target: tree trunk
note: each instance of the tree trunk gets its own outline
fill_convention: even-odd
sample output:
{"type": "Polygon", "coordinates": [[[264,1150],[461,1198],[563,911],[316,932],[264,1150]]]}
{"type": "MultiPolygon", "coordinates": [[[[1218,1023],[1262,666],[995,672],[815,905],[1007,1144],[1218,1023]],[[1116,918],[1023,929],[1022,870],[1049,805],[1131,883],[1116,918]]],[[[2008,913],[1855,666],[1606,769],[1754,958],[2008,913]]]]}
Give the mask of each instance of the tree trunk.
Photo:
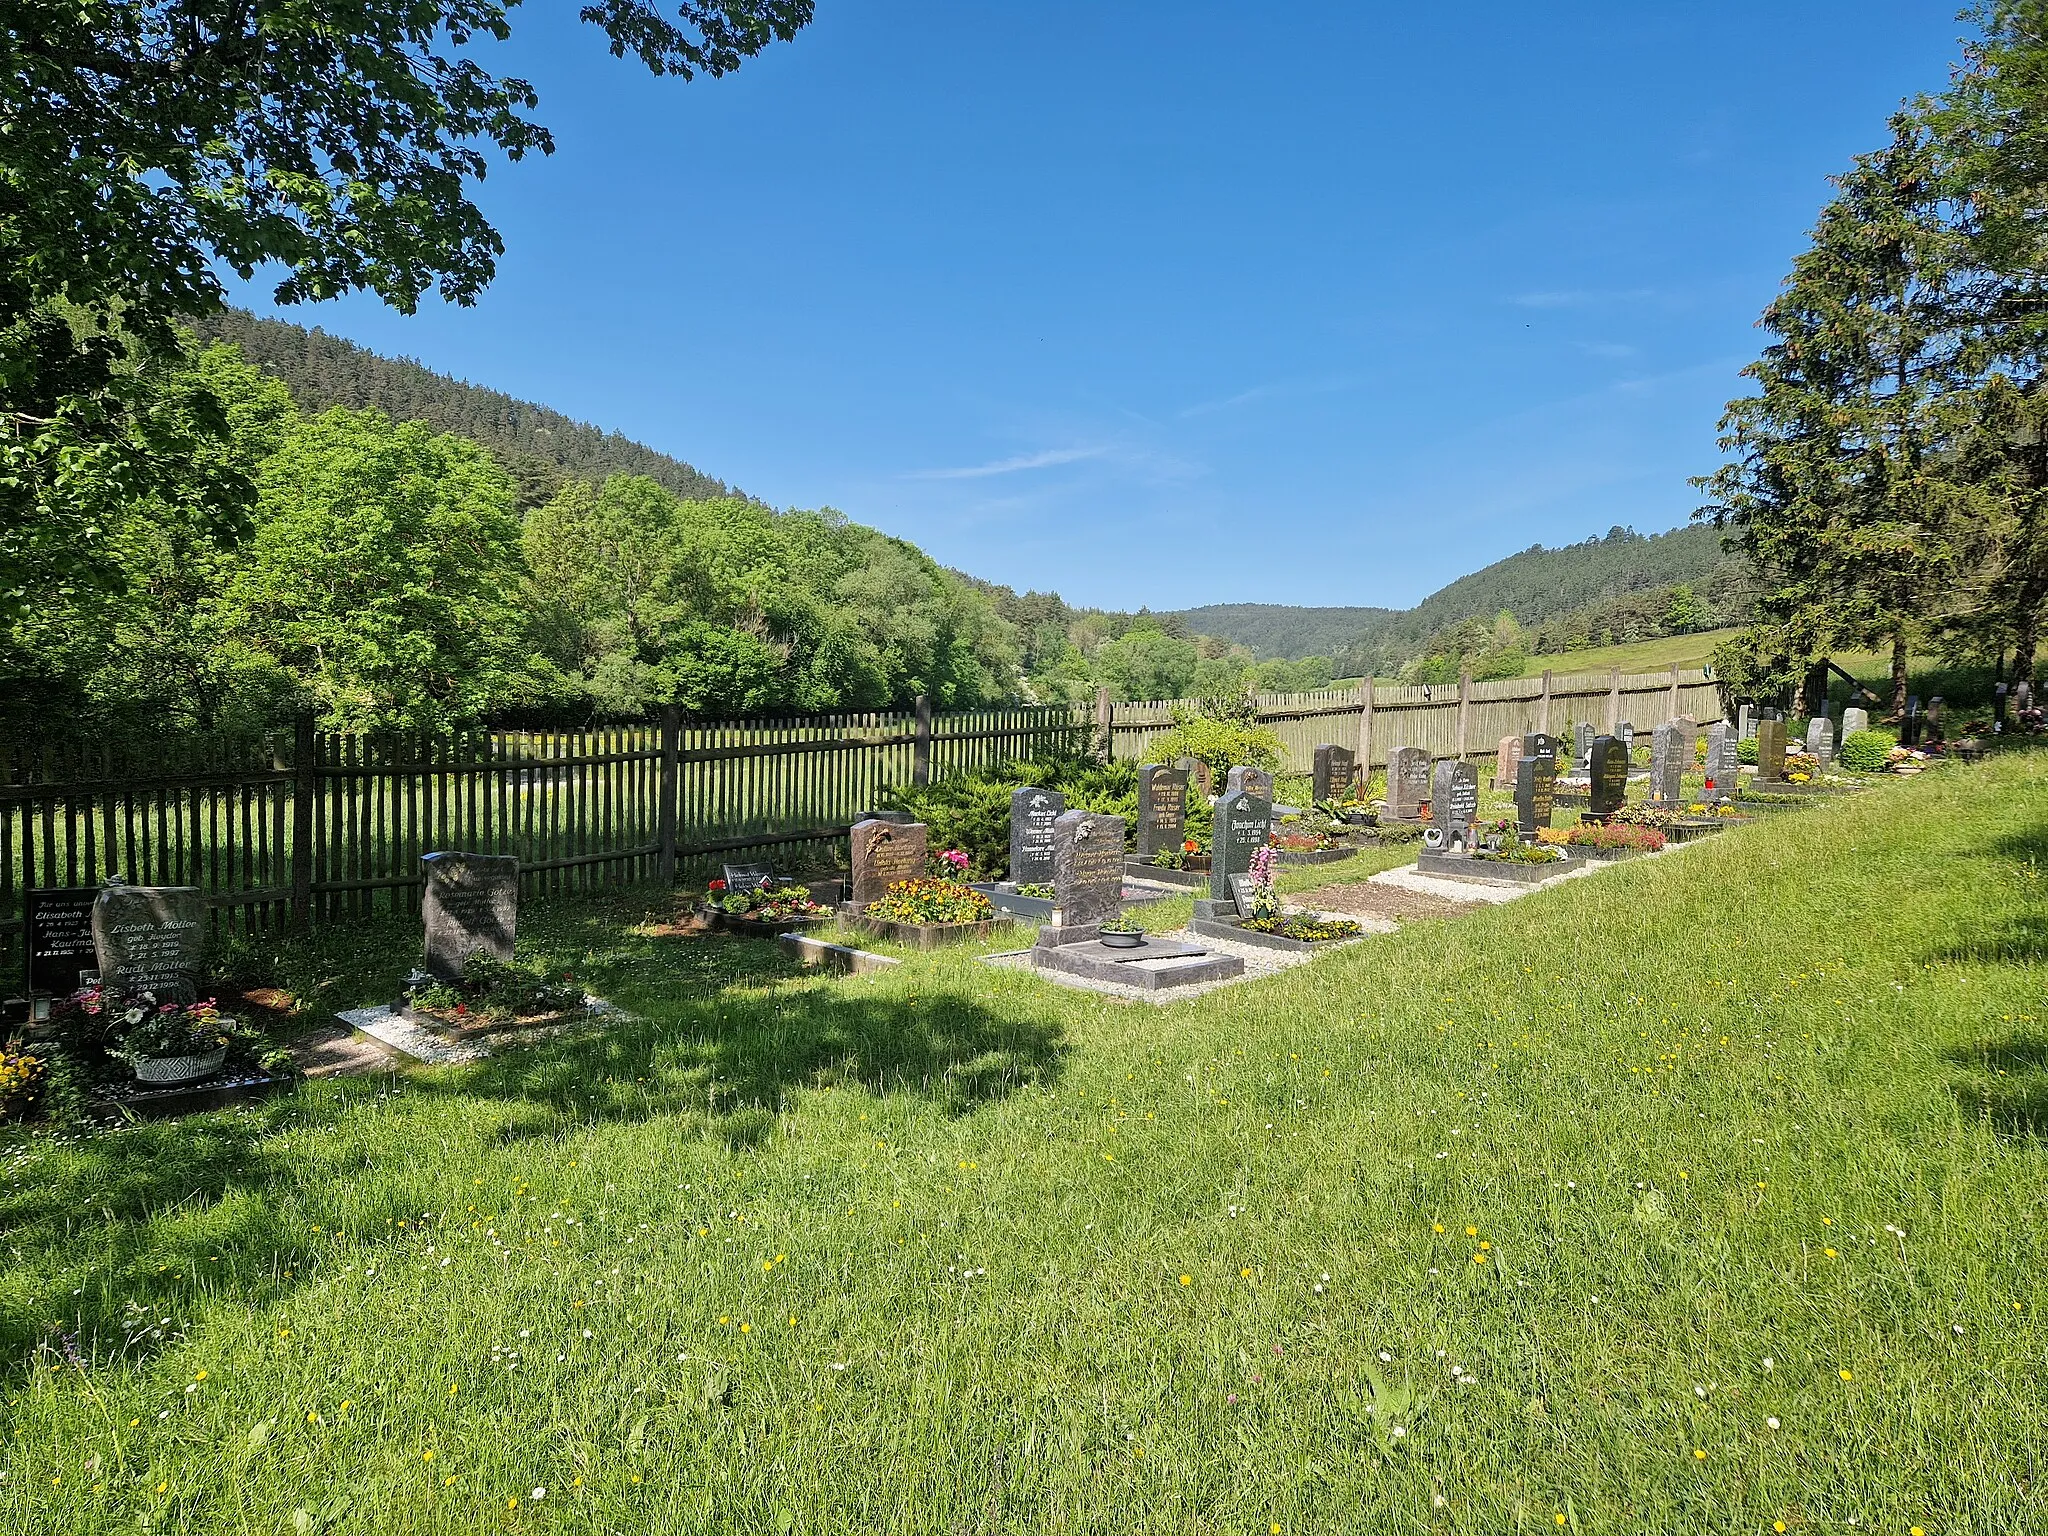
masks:
{"type": "Polygon", "coordinates": [[[1907,707],[1908,685],[1908,645],[1904,627],[1895,628],[1892,637],[1891,677],[1891,712],[1896,717],[1903,718],[1907,707]]]}
{"type": "Polygon", "coordinates": [[[2018,616],[2014,637],[2014,647],[2009,677],[2015,681],[2033,681],[2038,624],[2038,604],[2024,606],[2018,616]]]}

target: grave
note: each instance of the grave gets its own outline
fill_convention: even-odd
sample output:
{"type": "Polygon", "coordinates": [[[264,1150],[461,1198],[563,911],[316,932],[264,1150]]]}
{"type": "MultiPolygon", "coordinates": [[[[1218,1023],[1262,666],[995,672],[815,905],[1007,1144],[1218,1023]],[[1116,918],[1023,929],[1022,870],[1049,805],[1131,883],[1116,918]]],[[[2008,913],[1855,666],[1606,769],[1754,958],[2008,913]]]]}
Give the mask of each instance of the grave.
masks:
{"type": "Polygon", "coordinates": [[[1659,725],[1653,732],[1649,803],[1661,809],[1669,809],[1679,804],[1683,796],[1683,779],[1693,762],[1693,732],[1688,726],[1674,720],[1659,725]]]}
{"type": "Polygon", "coordinates": [[[1477,769],[1464,761],[1446,760],[1435,765],[1431,793],[1432,823],[1425,837],[1425,846],[1436,853],[1469,853],[1472,845],[1471,824],[1478,811],[1479,791],[1477,769]]]}
{"type": "MultiPolygon", "coordinates": [[[[1041,928],[1029,956],[1034,967],[1111,984],[1154,990],[1233,978],[1243,973],[1242,962],[1231,956],[1215,955],[1198,946],[1147,936],[1133,948],[1103,943],[1101,925],[1121,911],[1125,822],[1119,817],[1071,809],[1057,817],[1053,833],[1055,903],[1050,922],[1041,928]]],[[[1217,818],[1221,829],[1230,807],[1253,798],[1242,794],[1227,799],[1217,818]]]]}
{"type": "Polygon", "coordinates": [[[1636,730],[1631,721],[1622,721],[1615,728],[1613,735],[1621,742],[1624,753],[1632,764],[1635,745],[1636,730]]]}
{"type": "Polygon", "coordinates": [[[1525,841],[1533,839],[1538,831],[1551,825],[1555,794],[1556,760],[1554,754],[1546,756],[1526,755],[1518,760],[1515,789],[1515,799],[1518,835],[1525,841]]]}
{"type": "Polygon", "coordinates": [[[1807,753],[1815,758],[1818,773],[1827,773],[1832,760],[1835,742],[1832,722],[1824,715],[1816,715],[1810,719],[1806,732],[1805,745],[1807,753]]]}
{"type": "Polygon", "coordinates": [[[1536,732],[1525,734],[1522,738],[1521,756],[1538,758],[1549,762],[1554,770],[1559,754],[1559,744],[1557,738],[1546,733],[1536,732]]]}
{"type": "Polygon", "coordinates": [[[742,893],[760,890],[776,882],[776,877],[771,864],[749,864],[737,865],[727,864],[722,866],[721,872],[728,893],[742,893]]]}
{"type": "Polygon", "coordinates": [[[1594,728],[1588,723],[1579,721],[1574,730],[1574,753],[1572,767],[1572,777],[1582,780],[1590,780],[1592,752],[1595,735],[1594,728]]]}
{"type": "Polygon", "coordinates": [[[93,934],[93,913],[99,887],[30,888],[23,893],[23,916],[26,962],[26,987],[34,1018],[46,1017],[49,999],[67,997],[81,988],[84,976],[99,969],[93,934]]]}
{"type": "Polygon", "coordinates": [[[1518,735],[1504,735],[1497,743],[1493,786],[1496,791],[1512,791],[1515,782],[1516,765],[1523,752],[1523,738],[1518,735]]]}
{"type": "Polygon", "coordinates": [[[1783,720],[1765,715],[1756,721],[1757,763],[1757,779],[1765,785],[1774,784],[1783,779],[1785,760],[1785,726],[1783,720]]]}
{"type": "Polygon", "coordinates": [[[1224,794],[1225,799],[1245,792],[1269,803],[1273,798],[1273,779],[1270,772],[1255,766],[1232,766],[1228,772],[1224,794]]]}
{"type": "Polygon", "coordinates": [[[519,860],[512,856],[445,851],[422,855],[423,882],[424,969],[441,982],[459,979],[466,958],[479,950],[503,964],[511,962],[516,935],[519,860]]]}
{"type": "MultiPolygon", "coordinates": [[[[1870,730],[1869,715],[1866,709],[1856,706],[1849,706],[1844,709],[1842,727],[1844,738],[1851,734],[1870,730]]],[[[2019,707],[2023,709],[2027,706],[2023,702],[2019,707]]]]}
{"type": "Polygon", "coordinates": [[[1607,820],[1621,809],[1626,800],[1629,761],[1621,741],[1614,736],[1602,735],[1594,739],[1589,757],[1589,813],[1596,819],[1607,820]]]}
{"type": "Polygon", "coordinates": [[[1138,769],[1137,856],[1140,861],[1148,860],[1158,854],[1179,852],[1184,841],[1189,777],[1185,770],[1163,764],[1147,764],[1138,769]]]}
{"type": "Polygon", "coordinates": [[[893,823],[871,818],[855,823],[848,833],[852,868],[850,912],[859,915],[869,903],[882,899],[891,884],[923,877],[927,853],[927,828],[921,823],[893,823]]]}
{"type": "Polygon", "coordinates": [[[1752,705],[1747,703],[1739,704],[1737,726],[1739,740],[1753,740],[1755,736],[1756,715],[1752,705]]]}
{"type": "Polygon", "coordinates": [[[1223,798],[1216,811],[1209,898],[1196,903],[1197,916],[1229,915],[1237,912],[1237,898],[1232,878],[1248,876],[1253,854],[1267,845],[1271,831],[1272,802],[1241,791],[1223,798]]]}
{"type": "Polygon", "coordinates": [[[96,892],[90,920],[97,968],[106,989],[123,992],[151,992],[164,1001],[196,1001],[208,935],[208,908],[204,892],[194,887],[161,887],[110,885],[96,892]]]}
{"type": "MultiPolygon", "coordinates": [[[[1053,845],[1055,820],[1065,811],[1064,797],[1060,793],[1027,785],[1014,791],[1011,798],[1009,850],[1009,880],[1014,885],[1049,883],[1052,879],[1054,867],[1053,845]]],[[[1144,780],[1141,773],[1141,795],[1144,780]]]]}
{"type": "Polygon", "coordinates": [[[1312,779],[1312,800],[1317,803],[1345,800],[1351,798],[1357,779],[1356,754],[1341,746],[1325,744],[1316,747],[1313,758],[1312,779]]]}
{"type": "Polygon", "coordinates": [[[1920,744],[1924,720],[1918,695],[1909,695],[1904,713],[1900,720],[1899,745],[1910,748],[1917,748],[1920,744]]]}
{"type": "MultiPolygon", "coordinates": [[[[1102,923],[1120,913],[1122,895],[1125,824],[1121,817],[1069,809],[1053,822],[1054,904],[1052,931],[1062,930],[1093,939],[1102,923]]],[[[1048,943],[1046,932],[1040,933],[1040,944],[1048,943]]]]}
{"type": "Polygon", "coordinates": [[[1708,726],[1704,797],[1706,803],[1714,805],[1726,803],[1733,798],[1739,785],[1739,766],[1738,729],[1725,719],[1708,726]]]}
{"type": "Polygon", "coordinates": [[[1430,758],[1427,751],[1418,747],[1401,747],[1389,756],[1386,817],[1393,820],[1413,823],[1420,819],[1420,811],[1430,791],[1430,758]]]}

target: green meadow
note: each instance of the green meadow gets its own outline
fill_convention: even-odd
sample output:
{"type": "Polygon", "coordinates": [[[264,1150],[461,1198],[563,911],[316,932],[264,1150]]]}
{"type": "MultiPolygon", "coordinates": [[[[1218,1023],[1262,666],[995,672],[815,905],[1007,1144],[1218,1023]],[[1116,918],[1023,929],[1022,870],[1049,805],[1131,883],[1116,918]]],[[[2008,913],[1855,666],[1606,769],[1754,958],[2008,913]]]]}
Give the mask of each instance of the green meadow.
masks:
{"type": "MultiPolygon", "coordinates": [[[[772,944],[640,935],[655,895],[527,908],[521,947],[632,1011],[635,1021],[462,1067],[312,1084],[251,1109],[88,1135],[0,1132],[0,1528],[10,1532],[1284,1532],[2017,1532],[2048,1527],[2041,1458],[2048,1441],[2048,1027],[2041,1022],[2048,933],[2048,759],[2019,752],[1781,815],[1469,916],[1413,923],[1278,976],[1163,1007],[1122,1004],[941,951],[859,979],[796,970],[772,944]]],[[[412,925],[387,921],[278,955],[279,980],[329,1008],[388,998],[418,944],[412,925]]],[[[1296,890],[1397,861],[1391,855],[1289,875],[1296,890]]]]}

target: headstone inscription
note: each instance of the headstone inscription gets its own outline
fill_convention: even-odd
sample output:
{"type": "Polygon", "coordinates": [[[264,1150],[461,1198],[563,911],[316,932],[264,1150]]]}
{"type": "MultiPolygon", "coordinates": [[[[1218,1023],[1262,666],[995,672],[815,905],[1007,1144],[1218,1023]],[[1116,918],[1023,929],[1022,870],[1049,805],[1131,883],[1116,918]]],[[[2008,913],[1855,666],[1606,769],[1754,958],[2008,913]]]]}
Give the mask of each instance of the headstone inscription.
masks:
{"type": "Polygon", "coordinates": [[[80,989],[82,974],[97,970],[92,920],[99,887],[30,888],[24,892],[24,922],[27,988],[29,996],[64,997],[80,989]]]}
{"type": "Polygon", "coordinates": [[[1224,792],[1226,798],[1242,793],[1249,794],[1270,802],[1273,798],[1273,775],[1266,770],[1251,766],[1240,765],[1231,767],[1228,772],[1224,792]]]}
{"type": "Polygon", "coordinates": [[[1620,810],[1626,799],[1628,771],[1628,758],[1620,740],[1615,736],[1602,735],[1594,739],[1589,761],[1589,810],[1594,817],[1608,817],[1620,810]]]}
{"type": "Polygon", "coordinates": [[[1054,873],[1054,820],[1066,809],[1063,794],[1028,785],[1014,791],[1011,798],[1009,864],[1010,881],[1017,884],[1042,884],[1052,880],[1054,873]]]}
{"type": "Polygon", "coordinates": [[[1413,822],[1419,819],[1420,810],[1430,791],[1430,758],[1427,750],[1417,747],[1402,747],[1391,753],[1388,772],[1387,813],[1391,819],[1413,822]]]}
{"type": "Polygon", "coordinates": [[[1437,851],[1471,851],[1471,824],[1478,811],[1479,791],[1477,771],[1469,762],[1446,760],[1436,764],[1433,773],[1431,797],[1432,826],[1428,835],[1437,851]]]}
{"type": "Polygon", "coordinates": [[[1757,764],[1759,781],[1767,785],[1783,779],[1785,756],[1785,726],[1782,720],[1765,716],[1757,721],[1757,764]]]}
{"type": "Polygon", "coordinates": [[[1317,803],[1350,799],[1356,776],[1356,754],[1345,747],[1325,744],[1315,748],[1312,776],[1312,797],[1317,803]]]}
{"type": "Polygon", "coordinates": [[[1653,733],[1650,795],[1651,803],[1667,809],[1681,800],[1683,776],[1693,757],[1691,728],[1676,721],[1668,721],[1655,728],[1653,733]]]}
{"type": "Polygon", "coordinates": [[[1559,753],[1559,741],[1548,733],[1536,732],[1525,734],[1522,738],[1521,756],[1545,760],[1555,769],[1559,753]]]}
{"type": "Polygon", "coordinates": [[[515,857],[451,851],[424,854],[420,860],[425,881],[422,908],[424,935],[424,968],[439,980],[452,981],[460,976],[463,963],[478,950],[503,963],[511,961],[516,935],[519,860],[515,857]]]}
{"type": "Polygon", "coordinates": [[[1515,794],[1518,835],[1525,840],[1533,839],[1538,831],[1551,825],[1556,777],[1556,756],[1526,755],[1518,760],[1515,794]]]}
{"type": "Polygon", "coordinates": [[[1141,767],[1138,774],[1138,801],[1137,856],[1146,860],[1161,852],[1178,852],[1184,839],[1189,778],[1183,770],[1163,764],[1149,764],[1141,767]]]}
{"type": "Polygon", "coordinates": [[[104,986],[120,992],[152,992],[165,1001],[193,1001],[202,972],[207,935],[207,905],[204,893],[195,887],[155,887],[119,885],[101,888],[95,898],[90,920],[97,964],[104,986]]]}
{"type": "Polygon", "coordinates": [[[1621,742],[1624,752],[1631,760],[1635,745],[1636,730],[1631,721],[1622,721],[1616,727],[1613,734],[1621,742]]]}
{"type": "Polygon", "coordinates": [[[1271,828],[1272,806],[1270,800],[1243,791],[1224,796],[1217,807],[1212,862],[1211,898],[1219,902],[1233,900],[1231,876],[1248,874],[1253,853],[1267,845],[1271,828]]]}
{"type": "Polygon", "coordinates": [[[1826,772],[1832,759],[1834,748],[1833,723],[1824,715],[1816,715],[1809,721],[1805,739],[1805,747],[1808,754],[1814,757],[1821,772],[1826,772]]]}
{"type": "Polygon", "coordinates": [[[1068,809],[1055,818],[1052,834],[1056,920],[1058,926],[1098,925],[1119,913],[1121,903],[1126,825],[1121,817],[1068,809]]]}
{"type": "Polygon", "coordinates": [[[852,904],[861,909],[885,896],[890,885],[923,877],[927,853],[927,829],[923,823],[900,824],[870,819],[855,823],[849,833],[852,875],[852,904]]]}
{"type": "Polygon", "coordinates": [[[1582,779],[1590,778],[1592,750],[1595,735],[1592,725],[1580,721],[1575,728],[1574,742],[1573,776],[1582,779]]]}
{"type": "Polygon", "coordinates": [[[1499,790],[1512,789],[1515,777],[1515,766],[1522,753],[1523,738],[1518,735],[1507,735],[1500,738],[1497,747],[1494,774],[1494,789],[1499,790]]]}
{"type": "Polygon", "coordinates": [[[772,883],[775,877],[772,865],[754,864],[734,865],[722,865],[722,874],[728,892],[747,892],[759,890],[772,883]]]}
{"type": "Polygon", "coordinates": [[[1249,917],[1253,915],[1256,897],[1252,879],[1247,873],[1230,877],[1231,897],[1240,916],[1249,917]]]}
{"type": "Polygon", "coordinates": [[[1710,804],[1722,804],[1732,799],[1739,781],[1739,767],[1738,728],[1723,719],[1710,725],[1707,732],[1707,757],[1705,765],[1704,799],[1710,804]]]}
{"type": "Polygon", "coordinates": [[[1739,739],[1746,740],[1754,738],[1756,716],[1752,705],[1744,703],[1739,706],[1737,724],[1739,739]]]}
{"type": "Polygon", "coordinates": [[[1869,716],[1867,710],[1856,706],[1849,706],[1844,709],[1842,726],[1844,738],[1851,734],[1869,730],[1869,716]]]}

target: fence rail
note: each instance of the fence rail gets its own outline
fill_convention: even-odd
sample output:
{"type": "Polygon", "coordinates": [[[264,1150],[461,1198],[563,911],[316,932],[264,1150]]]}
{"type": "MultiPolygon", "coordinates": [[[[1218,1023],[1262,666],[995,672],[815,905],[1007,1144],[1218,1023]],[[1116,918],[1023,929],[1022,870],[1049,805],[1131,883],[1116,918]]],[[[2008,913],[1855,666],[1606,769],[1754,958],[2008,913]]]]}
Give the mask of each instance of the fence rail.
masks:
{"type": "MultiPolygon", "coordinates": [[[[0,990],[20,975],[23,893],[34,888],[95,886],[108,877],[205,889],[220,927],[253,932],[418,906],[421,854],[443,847],[517,855],[527,893],[673,878],[751,849],[807,861],[837,857],[849,824],[899,786],[925,783],[1011,759],[1108,749],[1115,760],[1141,760],[1186,700],[1114,705],[1102,697],[1093,705],[1020,705],[938,715],[922,702],[912,710],[702,723],[678,719],[573,730],[360,736],[298,729],[264,736],[20,743],[0,759],[0,990]]],[[[1528,729],[1720,713],[1718,695],[1704,674],[1671,672],[1262,696],[1259,715],[1283,739],[1291,766],[1305,771],[1319,743],[1351,746],[1376,765],[1397,745],[1422,745],[1437,755],[1489,756],[1499,735],[1528,729]]]]}

